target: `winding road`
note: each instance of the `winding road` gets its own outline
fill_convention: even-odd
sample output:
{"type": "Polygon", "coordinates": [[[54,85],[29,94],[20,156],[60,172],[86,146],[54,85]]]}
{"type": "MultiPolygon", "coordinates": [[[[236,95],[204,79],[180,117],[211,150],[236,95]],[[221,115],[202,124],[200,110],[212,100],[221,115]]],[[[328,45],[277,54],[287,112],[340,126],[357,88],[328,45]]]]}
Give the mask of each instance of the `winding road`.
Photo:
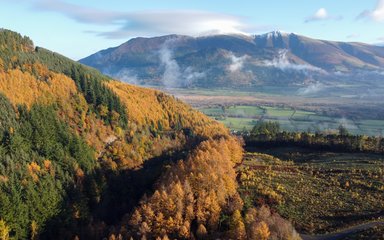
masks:
{"type": "Polygon", "coordinates": [[[384,220],[380,221],[377,221],[365,223],[353,226],[337,232],[325,234],[317,235],[312,235],[300,234],[301,238],[304,240],[336,240],[354,233],[372,228],[376,226],[384,226],[384,220]]]}

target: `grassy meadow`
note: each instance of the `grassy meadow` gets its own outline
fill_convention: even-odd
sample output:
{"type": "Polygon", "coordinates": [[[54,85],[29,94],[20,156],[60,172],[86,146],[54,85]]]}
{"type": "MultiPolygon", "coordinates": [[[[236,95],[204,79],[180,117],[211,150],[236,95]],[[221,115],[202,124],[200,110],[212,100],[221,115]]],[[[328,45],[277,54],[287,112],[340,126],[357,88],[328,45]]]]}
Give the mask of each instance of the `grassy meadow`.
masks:
{"type": "Polygon", "coordinates": [[[353,134],[377,136],[384,135],[384,104],[380,97],[370,98],[357,94],[362,86],[355,86],[339,85],[321,93],[316,93],[308,95],[304,95],[300,94],[300,86],[283,87],[275,86],[265,86],[257,88],[243,89],[204,89],[200,88],[182,89],[178,88],[170,89],[156,87],[161,90],[169,93],[181,100],[190,104],[207,115],[223,123],[233,131],[251,130],[257,121],[261,119],[268,121],[278,121],[283,130],[290,131],[335,131],[341,124],[348,129],[349,132],[353,134]]]}
{"type": "Polygon", "coordinates": [[[378,135],[383,134],[384,126],[384,120],[362,119],[355,120],[337,117],[328,116],[319,112],[303,110],[297,110],[291,107],[277,106],[263,106],[236,105],[227,107],[216,106],[199,108],[200,111],[224,124],[231,129],[236,131],[247,130],[251,130],[252,128],[258,120],[271,121],[275,121],[279,122],[283,130],[290,131],[305,131],[309,130],[313,132],[318,131],[334,131],[342,124],[353,134],[378,135]]]}

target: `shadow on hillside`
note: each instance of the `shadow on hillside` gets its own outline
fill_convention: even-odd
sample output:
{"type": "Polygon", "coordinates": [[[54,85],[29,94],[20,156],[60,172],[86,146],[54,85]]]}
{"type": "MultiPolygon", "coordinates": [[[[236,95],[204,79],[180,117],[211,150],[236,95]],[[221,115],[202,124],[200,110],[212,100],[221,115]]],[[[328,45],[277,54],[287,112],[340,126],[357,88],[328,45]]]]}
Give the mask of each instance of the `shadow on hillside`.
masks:
{"type": "Polygon", "coordinates": [[[64,199],[61,213],[46,224],[45,228],[50,230],[41,235],[40,239],[74,239],[76,235],[81,239],[101,239],[106,236],[111,229],[111,226],[118,226],[125,214],[130,214],[139,203],[140,199],[146,194],[149,196],[152,194],[155,184],[165,170],[167,165],[175,162],[186,157],[188,150],[175,151],[168,152],[160,156],[146,160],[140,168],[115,171],[99,169],[92,174],[85,176],[83,183],[79,185],[75,183],[67,188],[67,194],[64,199]],[[74,206],[79,209],[79,215],[73,210],[74,206]]]}
{"type": "Polygon", "coordinates": [[[117,224],[126,213],[130,213],[133,211],[134,207],[138,205],[140,199],[146,194],[150,196],[152,194],[154,185],[161,175],[165,170],[165,166],[186,157],[186,151],[178,151],[171,154],[172,155],[167,154],[147,160],[144,163],[139,169],[127,170],[119,172],[114,172],[110,171],[105,174],[107,178],[107,186],[102,195],[100,203],[95,206],[95,213],[98,219],[102,219],[106,224],[111,225],[117,224]]]}

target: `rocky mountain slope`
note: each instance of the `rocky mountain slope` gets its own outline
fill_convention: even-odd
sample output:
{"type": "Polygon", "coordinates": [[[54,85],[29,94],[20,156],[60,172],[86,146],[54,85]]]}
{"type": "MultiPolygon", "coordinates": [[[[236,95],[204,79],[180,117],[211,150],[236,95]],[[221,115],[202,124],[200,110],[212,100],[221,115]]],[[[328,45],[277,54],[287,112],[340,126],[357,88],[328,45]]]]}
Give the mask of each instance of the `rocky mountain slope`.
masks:
{"type": "Polygon", "coordinates": [[[150,38],[134,38],[117,47],[106,49],[80,60],[80,62],[98,69],[105,74],[115,77],[127,82],[144,85],[156,85],[170,87],[245,87],[264,85],[299,85],[317,81],[330,83],[340,81],[361,81],[368,78],[375,80],[382,78],[384,70],[384,47],[358,43],[337,42],[313,39],[292,33],[284,33],[277,31],[265,34],[252,36],[238,35],[222,35],[195,37],[172,35],[150,38]]]}

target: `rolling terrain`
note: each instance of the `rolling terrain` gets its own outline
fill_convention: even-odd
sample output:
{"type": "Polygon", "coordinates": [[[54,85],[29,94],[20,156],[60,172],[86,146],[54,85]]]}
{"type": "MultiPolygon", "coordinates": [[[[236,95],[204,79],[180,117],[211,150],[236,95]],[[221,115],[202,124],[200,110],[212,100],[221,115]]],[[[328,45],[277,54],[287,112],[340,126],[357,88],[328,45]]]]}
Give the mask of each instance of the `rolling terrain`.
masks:
{"type": "Polygon", "coordinates": [[[300,239],[291,224],[266,206],[262,206],[265,215],[260,215],[257,207],[245,207],[239,194],[235,168],[242,160],[243,151],[240,140],[229,134],[228,129],[179,100],[160,91],[129,85],[112,79],[97,71],[41,47],[35,47],[31,39],[9,30],[0,29],[0,233],[2,239],[190,239],[242,238],[300,239]]]}
{"type": "Polygon", "coordinates": [[[384,108],[381,98],[384,93],[383,47],[359,43],[336,42],[314,39],[295,34],[275,31],[265,34],[252,36],[236,35],[222,35],[199,37],[193,37],[173,35],[151,38],[135,38],[117,47],[103,50],[79,61],[85,64],[92,66],[109,75],[130,83],[156,88],[169,93],[190,104],[235,131],[250,130],[256,121],[261,119],[279,121],[286,131],[334,131],[341,123],[353,134],[382,135],[384,108]],[[274,113],[258,112],[257,108],[274,107],[274,113]],[[309,113],[305,116],[294,114],[297,110],[309,113]],[[255,110],[243,114],[242,108],[255,110]]]}
{"type": "Polygon", "coordinates": [[[79,61],[85,64],[94,67],[106,74],[131,83],[153,87],[169,93],[190,104],[235,131],[250,130],[256,121],[261,119],[277,121],[288,131],[334,131],[341,124],[354,134],[378,135],[382,134],[384,117],[382,97],[384,93],[383,71],[384,47],[358,43],[335,42],[308,38],[300,35],[275,31],[266,34],[250,36],[238,35],[223,35],[196,37],[173,35],[151,38],[135,38],[117,47],[103,50],[79,61]],[[274,111],[257,112],[257,108],[274,107],[274,111]],[[295,111],[303,111],[309,114],[294,115],[295,111]],[[243,108],[255,110],[243,114],[243,108]],[[238,107],[227,112],[224,110],[238,107]]]}
{"type": "MultiPolygon", "coordinates": [[[[174,97],[160,91],[127,84],[103,75],[99,72],[41,47],[36,47],[29,38],[8,30],[0,30],[0,233],[7,239],[100,239],[104,238],[115,239],[169,238],[186,239],[301,239],[295,228],[304,233],[321,233],[337,231],[348,226],[360,231],[357,236],[371,233],[380,236],[380,228],[352,227],[381,217],[382,201],[377,201],[383,190],[381,165],[383,161],[381,155],[365,153],[319,152],[300,149],[273,149],[267,154],[274,154],[282,160],[260,153],[243,154],[242,143],[221,124],[201,113],[174,97]],[[319,205],[319,197],[324,200],[325,205],[319,205]]],[[[226,120],[239,117],[253,119],[257,115],[267,120],[285,118],[289,121],[306,121],[312,118],[332,122],[331,113],[321,116],[325,108],[311,103],[303,109],[304,100],[296,99],[296,105],[287,108],[278,104],[270,104],[271,99],[258,99],[262,105],[240,105],[230,107],[220,101],[232,94],[238,104],[256,99],[247,92],[220,90],[213,91],[187,90],[188,96],[196,96],[206,114],[226,120]],[[202,93],[209,100],[201,102],[202,93]]],[[[370,151],[376,138],[361,137],[365,145],[360,150],[370,151]]],[[[353,100],[347,99],[339,107],[353,105],[353,100]]],[[[289,98],[289,94],[274,96],[283,101],[289,98]]],[[[346,231],[342,236],[353,237],[354,231],[346,231]]],[[[342,114],[343,108],[336,108],[334,114],[342,114]]],[[[355,118],[355,123],[362,127],[367,126],[355,118]]],[[[370,114],[359,110],[362,118],[370,114]]],[[[307,239],[315,236],[302,235],[307,239]]],[[[376,111],[378,120],[381,113],[376,111]]],[[[315,137],[327,135],[309,135],[315,137]]]]}

